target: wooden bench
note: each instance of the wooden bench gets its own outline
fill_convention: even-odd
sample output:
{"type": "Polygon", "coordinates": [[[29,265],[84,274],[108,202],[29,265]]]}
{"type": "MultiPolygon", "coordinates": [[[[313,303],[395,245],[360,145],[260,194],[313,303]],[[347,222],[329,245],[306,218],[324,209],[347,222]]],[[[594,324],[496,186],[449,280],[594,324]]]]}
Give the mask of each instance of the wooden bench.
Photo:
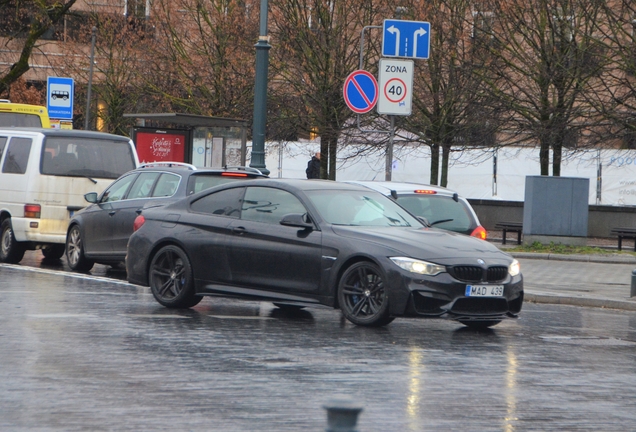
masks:
{"type": "Polygon", "coordinates": [[[502,244],[506,244],[506,237],[508,232],[517,232],[517,244],[521,244],[521,239],[523,224],[520,222],[501,221],[495,224],[495,229],[502,229],[502,244]]]}
{"type": "Polygon", "coordinates": [[[634,251],[636,252],[636,228],[618,227],[610,229],[610,233],[613,237],[614,235],[618,237],[618,251],[622,250],[622,239],[635,239],[634,251]]]}

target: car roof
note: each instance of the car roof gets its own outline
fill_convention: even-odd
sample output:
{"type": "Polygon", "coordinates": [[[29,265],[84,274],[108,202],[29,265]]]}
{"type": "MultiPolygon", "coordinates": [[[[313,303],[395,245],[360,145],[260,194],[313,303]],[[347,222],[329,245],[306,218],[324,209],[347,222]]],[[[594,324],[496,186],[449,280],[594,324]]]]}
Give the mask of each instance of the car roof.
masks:
{"type": "Polygon", "coordinates": [[[248,180],[240,182],[240,185],[233,183],[225,185],[223,186],[230,187],[265,186],[272,187],[277,187],[282,189],[302,191],[323,190],[359,190],[363,191],[369,189],[362,186],[353,184],[328,180],[310,179],[265,178],[258,180],[248,180]]]}
{"type": "Polygon", "coordinates": [[[165,161],[162,162],[141,163],[134,171],[140,172],[145,171],[157,171],[191,175],[221,174],[224,173],[238,173],[245,174],[249,177],[268,177],[256,168],[237,166],[218,168],[198,168],[191,164],[179,162],[165,161]]]}
{"type": "Polygon", "coordinates": [[[399,194],[412,193],[416,190],[430,190],[434,191],[438,194],[448,196],[453,196],[456,192],[447,188],[433,185],[424,184],[409,182],[376,181],[346,181],[346,183],[356,184],[375,190],[384,194],[385,195],[390,195],[392,190],[399,194]]]}
{"type": "Polygon", "coordinates": [[[36,128],[24,127],[0,127],[0,133],[15,134],[15,133],[34,134],[41,134],[46,136],[65,137],[71,137],[75,138],[79,137],[88,138],[96,138],[118,140],[127,141],[125,142],[131,141],[129,137],[100,132],[71,129],[36,128]]]}

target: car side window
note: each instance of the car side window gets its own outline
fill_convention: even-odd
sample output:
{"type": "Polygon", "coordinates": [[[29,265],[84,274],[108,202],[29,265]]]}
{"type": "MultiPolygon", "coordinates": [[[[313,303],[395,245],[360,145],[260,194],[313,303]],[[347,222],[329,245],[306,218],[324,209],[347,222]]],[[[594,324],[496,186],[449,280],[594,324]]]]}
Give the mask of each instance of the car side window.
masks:
{"type": "Polygon", "coordinates": [[[118,201],[124,198],[125,194],[136,177],[135,175],[130,175],[118,180],[109,187],[103,194],[100,202],[103,203],[118,201]]]}
{"type": "Polygon", "coordinates": [[[242,204],[241,219],[246,220],[262,222],[278,225],[283,216],[292,213],[298,213],[303,214],[307,212],[304,206],[295,196],[288,192],[280,189],[261,187],[248,187],[245,194],[242,204]]]}
{"type": "Polygon", "coordinates": [[[240,214],[240,207],[241,199],[243,196],[244,188],[240,187],[238,188],[226,189],[218,192],[209,194],[195,201],[191,205],[191,210],[195,212],[211,214],[221,216],[226,216],[234,218],[238,218],[240,214]]]}
{"type": "Polygon", "coordinates": [[[28,138],[12,138],[9,142],[6,156],[3,164],[2,171],[4,173],[23,174],[26,172],[28,160],[32,144],[32,139],[28,138]]]}
{"type": "Polygon", "coordinates": [[[137,178],[133,184],[130,191],[127,196],[127,199],[132,199],[149,198],[152,188],[160,174],[161,173],[155,172],[144,172],[139,174],[137,178]]]}
{"type": "Polygon", "coordinates": [[[7,140],[7,138],[5,137],[0,137],[0,162],[2,159],[2,157],[7,140]]]}
{"type": "Polygon", "coordinates": [[[177,175],[169,173],[162,173],[152,193],[152,197],[169,197],[173,195],[176,191],[178,187],[181,177],[177,175]]]}

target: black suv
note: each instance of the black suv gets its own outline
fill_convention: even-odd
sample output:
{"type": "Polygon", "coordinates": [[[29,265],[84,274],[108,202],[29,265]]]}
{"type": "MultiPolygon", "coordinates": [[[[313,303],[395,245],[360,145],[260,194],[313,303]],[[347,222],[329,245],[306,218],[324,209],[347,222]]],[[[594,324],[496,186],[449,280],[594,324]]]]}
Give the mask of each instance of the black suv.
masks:
{"type": "Polygon", "coordinates": [[[247,167],[226,167],[222,169],[198,169],[193,165],[174,162],[158,162],[141,165],[136,169],[124,174],[99,195],[94,191],[83,196],[91,204],[74,215],[71,219],[67,230],[66,247],[66,254],[69,267],[77,271],[89,271],[95,263],[117,265],[125,260],[128,240],[133,231],[134,220],[142,211],[144,207],[164,205],[211,187],[234,181],[251,179],[268,178],[258,170],[247,167]]]}

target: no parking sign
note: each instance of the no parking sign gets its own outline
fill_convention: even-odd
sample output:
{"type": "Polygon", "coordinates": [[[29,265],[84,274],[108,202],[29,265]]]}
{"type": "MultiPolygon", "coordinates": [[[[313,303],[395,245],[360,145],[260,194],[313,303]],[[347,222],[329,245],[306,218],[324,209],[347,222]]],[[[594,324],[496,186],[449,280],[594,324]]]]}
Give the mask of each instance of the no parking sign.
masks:
{"type": "Polygon", "coordinates": [[[378,85],[374,76],[365,70],[358,70],[351,73],[347,78],[343,87],[343,93],[346,104],[353,112],[360,114],[370,112],[376,104],[378,99],[378,85]]]}

